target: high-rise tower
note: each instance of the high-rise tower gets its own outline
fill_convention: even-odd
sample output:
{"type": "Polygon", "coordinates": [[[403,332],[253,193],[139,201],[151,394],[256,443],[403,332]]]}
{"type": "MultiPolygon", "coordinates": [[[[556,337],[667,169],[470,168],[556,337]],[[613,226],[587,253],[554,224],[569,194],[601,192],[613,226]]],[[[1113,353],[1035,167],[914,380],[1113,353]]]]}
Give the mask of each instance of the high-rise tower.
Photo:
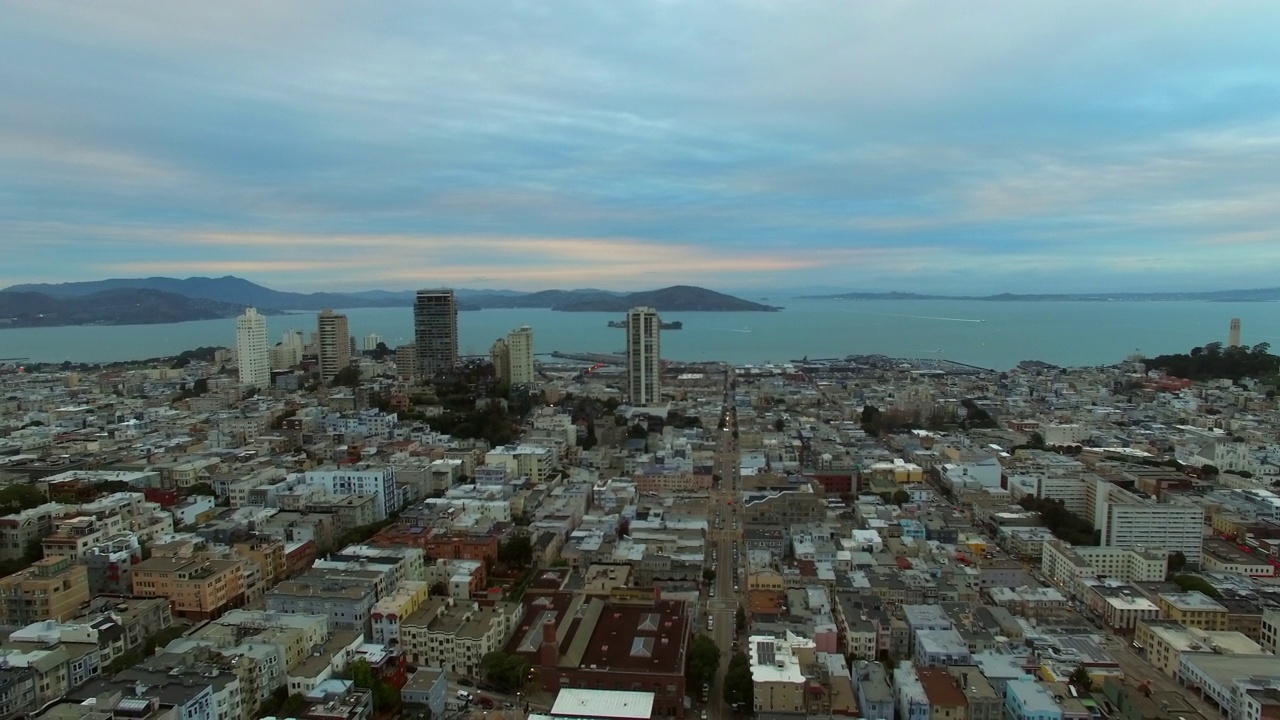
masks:
{"type": "Polygon", "coordinates": [[[415,346],[417,375],[419,379],[429,379],[439,372],[452,369],[458,360],[457,308],[454,291],[450,289],[427,289],[417,291],[414,309],[415,346]]]}
{"type": "Polygon", "coordinates": [[[656,310],[646,307],[638,307],[630,310],[627,317],[627,344],[626,351],[628,396],[632,406],[648,406],[658,402],[661,394],[660,389],[661,362],[660,353],[660,320],[656,310]]]}
{"type": "Polygon", "coordinates": [[[1230,322],[1228,345],[1228,347],[1237,347],[1241,346],[1241,320],[1238,318],[1233,318],[1230,322]]]}
{"type": "Polygon", "coordinates": [[[528,326],[522,326],[509,332],[506,339],[508,350],[508,375],[507,382],[512,386],[533,384],[534,376],[533,330],[528,326]]]}
{"type": "Polygon", "coordinates": [[[237,318],[237,341],[236,345],[240,382],[242,386],[263,389],[269,387],[271,378],[271,349],[267,339],[267,328],[265,318],[253,308],[246,308],[243,314],[237,318]]]}
{"type": "Polygon", "coordinates": [[[318,315],[318,327],[317,342],[321,380],[326,383],[330,382],[339,371],[349,366],[351,361],[351,342],[347,316],[338,314],[329,309],[325,309],[318,315]]]}

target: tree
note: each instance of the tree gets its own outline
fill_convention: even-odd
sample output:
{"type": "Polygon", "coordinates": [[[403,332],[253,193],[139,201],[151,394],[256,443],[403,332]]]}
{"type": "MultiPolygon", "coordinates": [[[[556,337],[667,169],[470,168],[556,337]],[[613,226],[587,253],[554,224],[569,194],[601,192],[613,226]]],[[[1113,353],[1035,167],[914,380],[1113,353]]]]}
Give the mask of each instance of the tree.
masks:
{"type": "Polygon", "coordinates": [[[443,597],[449,595],[448,587],[446,583],[442,581],[438,581],[429,588],[429,594],[433,597],[443,597]]]}
{"type": "Polygon", "coordinates": [[[1220,473],[1220,469],[1211,464],[1206,464],[1200,467],[1200,473],[1203,478],[1209,479],[1217,477],[1220,473]]]}
{"type": "Polygon", "coordinates": [[[785,421],[781,418],[777,418],[774,423],[774,427],[775,431],[780,433],[784,431],[785,427],[785,421]]]}
{"type": "Polygon", "coordinates": [[[1038,432],[1032,432],[1026,444],[1028,448],[1042,450],[1046,448],[1045,440],[1042,434],[1038,432]]]}
{"type": "Polygon", "coordinates": [[[585,451],[590,450],[596,446],[598,442],[595,429],[594,420],[588,420],[586,432],[583,442],[581,444],[581,449],[585,451]]]}
{"type": "Polygon", "coordinates": [[[733,656],[724,680],[723,695],[725,702],[734,707],[748,712],[754,709],[754,689],[749,658],[744,654],[740,652],[733,656]]]}
{"type": "Polygon", "coordinates": [[[518,690],[522,687],[530,666],[529,662],[520,656],[507,654],[497,650],[486,654],[481,661],[480,668],[485,678],[502,692],[512,692],[518,690]]]}
{"type": "Polygon", "coordinates": [[[11,485],[0,490],[0,508],[13,512],[18,512],[35,507],[47,502],[46,495],[34,486],[30,485],[11,485]]]}
{"type": "Polygon", "coordinates": [[[704,634],[699,634],[691,642],[686,665],[686,678],[690,687],[695,688],[700,688],[705,684],[709,684],[714,678],[719,667],[721,651],[712,638],[704,634]]]}
{"type": "Polygon", "coordinates": [[[648,430],[640,422],[632,424],[629,430],[629,437],[632,439],[646,439],[648,435],[648,430]]]}
{"type": "Polygon", "coordinates": [[[375,675],[369,662],[363,659],[359,659],[348,665],[348,673],[354,685],[371,691],[375,710],[382,711],[392,711],[399,707],[401,700],[400,690],[390,683],[375,675]]]}
{"type": "Polygon", "coordinates": [[[1213,585],[1203,578],[1199,576],[1190,574],[1180,574],[1173,577],[1173,582],[1186,592],[1197,591],[1205,595],[1215,599],[1220,597],[1220,593],[1213,585]]]}
{"type": "Polygon", "coordinates": [[[710,583],[714,581],[716,575],[715,571],[710,568],[705,568],[702,574],[703,578],[706,583],[710,583]]]}
{"type": "Polygon", "coordinates": [[[184,491],[184,495],[202,495],[212,497],[216,495],[213,487],[208,482],[199,482],[190,486],[184,491]]]}
{"type": "Polygon", "coordinates": [[[360,371],[358,367],[354,366],[347,366],[337,371],[330,383],[330,387],[339,387],[341,386],[354,387],[359,384],[360,378],[360,371]]]}
{"type": "Polygon", "coordinates": [[[1092,689],[1093,681],[1087,669],[1084,665],[1078,665],[1073,671],[1068,678],[1069,683],[1083,689],[1087,690],[1092,689]]]}
{"type": "Polygon", "coordinates": [[[1171,573],[1180,573],[1186,566],[1188,561],[1186,555],[1181,551],[1176,551],[1170,555],[1168,565],[1168,571],[1171,573]]]}
{"type": "Polygon", "coordinates": [[[745,610],[740,604],[736,609],[735,618],[735,626],[738,632],[740,633],[746,629],[747,624],[745,610]]]}
{"type": "Polygon", "coordinates": [[[899,489],[892,494],[891,499],[891,503],[899,507],[911,501],[911,496],[909,492],[905,490],[899,489]]]}
{"type": "Polygon", "coordinates": [[[528,567],[532,564],[533,556],[532,544],[529,536],[524,533],[513,534],[508,540],[499,544],[498,551],[498,560],[512,567],[523,569],[528,567]]]}

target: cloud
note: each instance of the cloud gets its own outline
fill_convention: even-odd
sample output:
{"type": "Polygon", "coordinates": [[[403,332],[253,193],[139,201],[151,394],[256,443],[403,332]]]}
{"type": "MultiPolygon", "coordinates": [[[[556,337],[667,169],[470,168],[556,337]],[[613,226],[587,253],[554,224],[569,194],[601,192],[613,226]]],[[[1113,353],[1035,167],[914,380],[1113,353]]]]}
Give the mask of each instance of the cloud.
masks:
{"type": "Polygon", "coordinates": [[[1105,2],[993,2],[976,7],[909,1],[883,4],[746,0],[443,4],[306,2],[112,3],[109,7],[56,1],[9,6],[0,29],[0,95],[21,100],[0,106],[0,250],[23,249],[4,270],[7,277],[86,279],[105,273],[241,274],[302,289],[413,284],[420,275],[446,282],[651,285],[664,279],[729,285],[838,285],[958,292],[1105,289],[1263,281],[1280,271],[1271,251],[1280,187],[1280,50],[1272,35],[1280,8],[1271,3],[1105,2]]]}

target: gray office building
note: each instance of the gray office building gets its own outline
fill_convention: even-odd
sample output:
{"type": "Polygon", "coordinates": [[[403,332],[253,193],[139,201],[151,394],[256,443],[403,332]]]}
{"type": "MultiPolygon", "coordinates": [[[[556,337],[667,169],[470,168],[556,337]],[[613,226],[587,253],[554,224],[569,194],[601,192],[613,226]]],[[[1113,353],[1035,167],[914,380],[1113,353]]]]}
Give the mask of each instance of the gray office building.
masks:
{"type": "Polygon", "coordinates": [[[457,306],[454,291],[450,289],[428,289],[417,291],[414,308],[416,374],[419,379],[429,379],[439,372],[452,369],[458,360],[457,306]]]}

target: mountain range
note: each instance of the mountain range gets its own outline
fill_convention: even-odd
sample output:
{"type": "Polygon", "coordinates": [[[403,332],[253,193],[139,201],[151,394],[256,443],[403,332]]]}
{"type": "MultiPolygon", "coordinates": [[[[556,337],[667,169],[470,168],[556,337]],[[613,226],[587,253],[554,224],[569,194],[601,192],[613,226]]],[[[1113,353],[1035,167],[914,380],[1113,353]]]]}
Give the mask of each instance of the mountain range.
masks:
{"type": "MultiPolygon", "coordinates": [[[[192,277],[183,279],[159,277],[50,284],[15,285],[0,291],[0,327],[149,324],[233,317],[252,305],[265,314],[363,307],[412,307],[414,291],[369,291],[349,293],[296,293],[273,290],[238,277],[228,276],[219,278],[192,277]]],[[[594,289],[531,291],[455,289],[460,310],[511,308],[541,308],[569,312],[623,312],[635,306],[650,306],[662,312],[689,311],[774,311],[780,309],[694,286],[675,286],[650,291],[625,293],[594,289]]]]}
{"type": "Polygon", "coordinates": [[[848,292],[818,295],[802,295],[798,299],[855,300],[929,300],[1004,301],[1181,301],[1238,302],[1267,302],[1280,300],[1280,287],[1268,288],[1211,291],[1173,292],[1138,292],[1059,294],[1022,294],[1004,293],[978,296],[964,295],[945,295],[891,292],[848,292]]]}

